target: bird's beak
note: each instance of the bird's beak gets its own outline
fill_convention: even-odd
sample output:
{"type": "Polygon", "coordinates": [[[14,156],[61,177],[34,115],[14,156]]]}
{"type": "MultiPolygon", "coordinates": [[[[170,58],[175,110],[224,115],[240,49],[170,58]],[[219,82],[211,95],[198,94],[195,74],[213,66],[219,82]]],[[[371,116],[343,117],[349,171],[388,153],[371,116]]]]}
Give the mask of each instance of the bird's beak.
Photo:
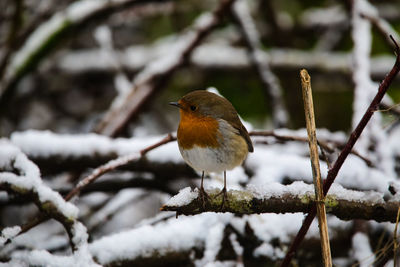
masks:
{"type": "Polygon", "coordinates": [[[183,108],[182,107],[178,102],[171,102],[168,104],[175,106],[179,108],[183,108]]]}

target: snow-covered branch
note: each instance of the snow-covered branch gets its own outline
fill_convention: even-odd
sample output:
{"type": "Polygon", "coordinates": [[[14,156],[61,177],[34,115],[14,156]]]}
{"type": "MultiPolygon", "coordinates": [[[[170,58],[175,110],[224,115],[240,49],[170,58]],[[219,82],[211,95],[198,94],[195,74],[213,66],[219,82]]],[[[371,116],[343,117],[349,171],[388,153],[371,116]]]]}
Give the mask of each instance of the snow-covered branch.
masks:
{"type": "Polygon", "coordinates": [[[262,83],[267,96],[269,97],[272,108],[272,115],[275,127],[277,128],[284,127],[288,121],[288,115],[284,103],[282,91],[279,80],[271,70],[269,64],[270,58],[268,54],[262,50],[262,46],[258,30],[257,30],[256,25],[250,13],[250,10],[247,1],[243,0],[238,0],[233,5],[231,10],[234,20],[239,27],[246,42],[249,52],[249,56],[252,63],[255,66],[262,83]]]}
{"type": "MultiPolygon", "coordinates": [[[[337,72],[348,74],[351,72],[351,54],[344,52],[308,51],[293,49],[288,49],[272,48],[267,51],[270,59],[264,56],[258,57],[262,64],[269,64],[271,68],[298,69],[302,67],[309,69],[316,69],[329,72],[337,72]]],[[[247,56],[245,48],[235,47],[222,43],[209,43],[201,45],[195,50],[190,58],[190,64],[201,69],[241,70],[250,68],[251,64],[247,56]]],[[[113,62],[106,58],[99,48],[83,50],[69,52],[61,55],[56,63],[56,67],[68,73],[75,74],[80,74],[93,71],[115,72],[115,68],[113,62]]],[[[161,41],[161,40],[150,46],[132,46],[123,50],[115,51],[116,58],[117,56],[122,67],[131,71],[137,71],[166,51],[172,50],[173,44],[169,37],[167,40],[161,41]]],[[[371,57],[371,75],[375,77],[383,77],[390,69],[392,65],[391,56],[386,56],[379,55],[371,57]]]]}
{"type": "MultiPolygon", "coordinates": [[[[230,190],[228,193],[228,200],[222,210],[221,208],[222,198],[218,196],[219,190],[206,190],[210,197],[203,210],[202,203],[197,190],[193,191],[189,188],[182,189],[179,194],[170,199],[162,208],[163,211],[175,211],[179,214],[190,215],[198,214],[204,212],[231,212],[235,214],[283,213],[292,213],[299,212],[306,213],[313,204],[315,197],[315,193],[312,185],[305,184],[304,182],[295,182],[290,185],[286,186],[276,183],[267,184],[260,186],[255,186],[249,185],[247,190],[230,190]]],[[[325,202],[327,212],[334,215],[343,220],[359,219],[396,222],[397,208],[400,204],[398,201],[384,201],[383,194],[375,192],[364,192],[345,189],[341,186],[335,184],[327,196],[325,202]]]]}
{"type": "MultiPolygon", "coordinates": [[[[5,139],[0,139],[0,189],[15,195],[29,198],[45,215],[58,221],[63,225],[70,239],[70,243],[74,251],[74,257],[78,257],[81,264],[85,263],[90,265],[94,264],[92,257],[88,250],[86,227],[77,220],[78,212],[78,208],[74,205],[65,201],[58,193],[52,190],[42,182],[40,172],[36,165],[32,162],[15,146],[5,139]]],[[[1,247],[23,231],[20,227],[10,227],[2,230],[0,239],[1,243],[1,247]]]]}
{"type": "Polygon", "coordinates": [[[2,81],[0,89],[0,97],[1,103],[4,103],[5,94],[9,92],[24,75],[32,69],[36,67],[39,62],[43,60],[45,55],[52,51],[61,40],[68,36],[68,32],[73,30],[82,29],[84,24],[94,19],[98,19],[100,15],[106,17],[106,16],[127,7],[150,1],[132,0],[100,0],[98,1],[85,0],[72,3],[69,7],[53,15],[50,19],[39,26],[29,37],[22,48],[13,55],[7,68],[4,81],[2,81]]]}
{"type": "Polygon", "coordinates": [[[191,30],[178,37],[173,48],[166,54],[148,64],[135,78],[133,82],[132,88],[122,99],[116,98],[110,108],[96,128],[96,132],[109,136],[114,136],[124,128],[128,122],[150,98],[171,76],[177,69],[187,63],[193,51],[203,40],[221,21],[224,15],[235,0],[222,0],[216,10],[211,13],[205,13],[199,16],[195,21],[191,30]]]}

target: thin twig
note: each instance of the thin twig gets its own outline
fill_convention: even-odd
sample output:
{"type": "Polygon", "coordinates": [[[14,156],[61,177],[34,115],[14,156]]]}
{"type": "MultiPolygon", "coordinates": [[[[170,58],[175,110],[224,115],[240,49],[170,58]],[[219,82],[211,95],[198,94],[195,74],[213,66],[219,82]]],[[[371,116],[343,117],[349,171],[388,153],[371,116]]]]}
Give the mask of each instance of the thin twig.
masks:
{"type": "Polygon", "coordinates": [[[176,140],[170,133],[165,138],[154,144],[143,149],[136,154],[129,155],[117,158],[108,162],[93,170],[91,174],[78,183],[76,187],[69,192],[65,198],[67,201],[78,194],[79,194],[82,189],[96,180],[102,175],[124,165],[128,164],[130,162],[137,160],[141,158],[150,151],[160,146],[170,142],[176,140]]]}
{"type": "Polygon", "coordinates": [[[331,162],[330,161],[328,157],[325,152],[324,148],[321,145],[319,141],[317,141],[319,148],[320,146],[321,154],[327,165],[328,169],[328,170],[332,168],[331,162]]]}
{"type": "Polygon", "coordinates": [[[370,21],[371,24],[376,28],[378,32],[383,38],[386,42],[388,46],[393,49],[395,46],[389,37],[390,35],[394,36],[395,39],[399,39],[400,37],[396,30],[384,19],[377,15],[368,14],[364,13],[360,13],[361,17],[366,19],[370,21]]]}
{"type": "MultiPolygon", "coordinates": [[[[390,37],[395,45],[396,60],[391,70],[380,85],[377,93],[365,113],[356,127],[351,134],[345,146],[338,157],[333,166],[328,172],[327,178],[324,182],[323,189],[324,187],[324,195],[326,195],[335,179],[339,171],[347,157],[375,111],[376,111],[383,97],[400,70],[400,50],[398,45],[391,35],[390,37]]],[[[316,214],[316,208],[313,206],[306,217],[297,235],[291,245],[281,265],[282,266],[289,266],[291,260],[294,254],[301,242],[304,238],[316,214]]]]}
{"type": "Polygon", "coordinates": [[[331,252],[330,249],[326,211],[324,203],[324,197],[321,178],[319,159],[318,147],[316,135],[316,129],[314,111],[311,84],[311,79],[307,71],[304,68],[300,73],[305,114],[306,123],[309,141],[310,155],[314,184],[316,199],[317,212],[320,232],[322,253],[324,265],[329,267],[332,266],[331,252]]]}

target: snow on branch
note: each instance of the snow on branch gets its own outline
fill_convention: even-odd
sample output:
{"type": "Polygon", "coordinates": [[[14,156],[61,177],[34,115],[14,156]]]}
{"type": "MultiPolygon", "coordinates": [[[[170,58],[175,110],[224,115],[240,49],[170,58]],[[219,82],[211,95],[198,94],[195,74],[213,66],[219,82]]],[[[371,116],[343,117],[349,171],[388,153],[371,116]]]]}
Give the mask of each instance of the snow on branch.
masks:
{"type": "MultiPolygon", "coordinates": [[[[159,136],[135,138],[115,138],[115,139],[100,135],[91,133],[87,134],[59,134],[48,131],[29,130],[24,132],[14,132],[11,136],[12,143],[21,148],[23,152],[34,158],[44,158],[57,157],[66,159],[77,158],[92,157],[95,155],[99,155],[104,158],[130,155],[164,138],[164,136],[159,136]]],[[[159,161],[181,161],[178,150],[168,146],[163,150],[159,150],[152,154],[153,159],[159,161]],[[171,157],[173,153],[170,152],[178,152],[175,157],[171,157]],[[166,155],[167,151],[169,152],[167,158],[166,155]]]]}
{"type": "Polygon", "coordinates": [[[53,191],[42,182],[38,167],[23,154],[20,149],[5,139],[0,139],[0,188],[8,192],[20,195],[28,195],[33,199],[40,209],[47,213],[67,222],[74,220],[78,214],[78,208],[72,204],[65,201],[57,192],[53,191]]]}
{"type": "MultiPolygon", "coordinates": [[[[230,190],[228,193],[228,201],[221,211],[221,204],[222,198],[218,194],[220,190],[214,189],[206,191],[210,197],[203,210],[201,200],[198,196],[198,190],[192,191],[188,188],[182,189],[179,194],[170,199],[161,209],[164,211],[175,211],[179,214],[190,215],[198,214],[204,212],[231,212],[235,214],[283,213],[292,213],[299,212],[306,213],[313,204],[315,197],[315,193],[312,185],[305,184],[304,182],[295,182],[290,185],[286,186],[279,183],[273,183],[254,186],[250,184],[246,190],[230,190]]],[[[398,207],[400,203],[397,201],[384,201],[382,193],[374,192],[365,192],[350,190],[346,189],[339,185],[334,185],[325,200],[327,212],[334,215],[343,220],[359,219],[395,222],[398,207]]]]}
{"type": "MultiPolygon", "coordinates": [[[[11,135],[11,141],[16,145],[36,163],[38,164],[43,172],[49,173],[60,172],[60,170],[68,170],[85,167],[96,167],[118,157],[123,157],[129,155],[135,154],[142,149],[159,141],[165,137],[159,136],[136,138],[118,138],[114,139],[104,136],[96,134],[57,134],[50,131],[29,130],[24,132],[16,132],[11,135]],[[57,165],[53,164],[57,161],[57,165]]],[[[176,172],[190,173],[184,163],[175,144],[166,144],[148,154],[145,162],[141,162],[140,166],[142,170],[146,170],[154,172],[158,170],[172,171],[170,165],[173,164],[176,172]]],[[[124,168],[132,170],[140,168],[137,163],[131,163],[124,168]]]]}
{"type": "MultiPolygon", "coordinates": [[[[47,131],[30,130],[23,132],[16,132],[11,135],[11,141],[23,151],[32,160],[40,167],[42,172],[48,174],[58,173],[62,171],[86,168],[97,168],[119,157],[124,157],[137,154],[141,150],[158,142],[164,138],[163,136],[156,136],[128,138],[111,138],[95,134],[58,134],[47,131]]],[[[307,144],[306,132],[303,128],[295,131],[283,129],[272,131],[252,131],[250,134],[257,147],[257,153],[250,154],[245,164],[254,171],[253,181],[264,182],[265,176],[271,177],[269,182],[281,182],[288,177],[292,180],[304,179],[306,181],[311,181],[311,175],[308,158],[304,156],[307,152],[307,144]],[[268,144],[268,147],[264,146],[264,142],[268,144]]],[[[183,162],[175,142],[168,142],[151,151],[139,160],[131,161],[126,165],[119,167],[125,170],[141,172],[149,172],[164,178],[169,175],[170,179],[184,177],[195,177],[194,172],[183,162]]],[[[387,192],[387,183],[392,180],[377,169],[370,166],[370,161],[355,151],[351,151],[356,157],[350,157],[341,172],[339,182],[346,187],[357,188],[364,190],[376,190],[380,192],[387,192]],[[368,176],[368,183],[360,182],[368,176]]],[[[319,128],[319,139],[321,147],[328,153],[334,153],[343,147],[346,136],[341,132],[332,132],[319,128]]],[[[390,140],[390,146],[400,151],[400,147],[395,137],[390,140]]],[[[327,171],[323,165],[323,177],[327,171]]]]}
{"type": "MultiPolygon", "coordinates": [[[[146,225],[127,231],[105,237],[93,242],[90,246],[90,250],[97,261],[102,265],[127,266],[135,266],[146,263],[149,264],[163,260],[164,264],[168,266],[168,262],[175,263],[189,258],[193,250],[204,247],[204,243],[208,233],[215,225],[221,223],[226,224],[233,219],[233,214],[227,214],[216,216],[210,213],[193,217],[179,218],[179,220],[172,219],[157,224],[153,226],[146,225]]],[[[217,243],[222,240],[216,240],[217,243]]],[[[214,239],[218,238],[214,236],[214,239]]]]}
{"type": "MultiPolygon", "coordinates": [[[[81,262],[94,263],[88,249],[87,242],[88,236],[85,228],[81,223],[77,221],[78,212],[78,208],[74,205],[65,201],[60,194],[52,190],[44,184],[40,176],[40,172],[37,166],[27,158],[25,154],[18,148],[6,139],[0,139],[0,189],[6,191],[10,194],[15,194],[21,196],[25,196],[31,199],[42,212],[48,216],[60,222],[66,230],[69,236],[71,245],[74,250],[74,256],[79,255],[80,261],[84,258],[86,259],[81,262]]],[[[20,227],[10,227],[2,230],[0,240],[3,245],[22,232],[20,227]]]]}
{"type": "Polygon", "coordinates": [[[55,255],[45,250],[19,251],[14,252],[11,256],[11,260],[9,264],[15,263],[15,266],[18,266],[22,264],[32,266],[78,266],[97,267],[101,266],[94,261],[87,242],[88,236],[86,228],[82,223],[75,221],[71,227],[71,241],[75,247],[75,252],[71,255],[55,255]]]}
{"type": "MultiPolygon", "coordinates": [[[[347,73],[351,73],[351,54],[346,52],[306,51],[295,49],[288,49],[273,48],[268,50],[269,59],[263,56],[259,58],[262,64],[269,64],[271,68],[282,68],[297,69],[301,67],[309,69],[317,69],[325,71],[347,73]]],[[[208,43],[201,45],[195,50],[190,58],[190,64],[201,69],[216,69],[235,70],[248,69],[251,65],[244,48],[234,47],[227,44],[219,43],[208,43]]],[[[69,52],[61,55],[56,63],[57,68],[69,73],[78,74],[95,70],[98,71],[115,72],[114,64],[107,59],[100,49],[83,49],[77,51],[69,52]]],[[[129,47],[124,50],[115,51],[116,56],[124,69],[132,71],[138,71],[155,58],[171,50],[173,46],[173,38],[166,38],[163,40],[159,40],[150,46],[145,46],[137,45],[129,47]]],[[[371,75],[376,76],[383,76],[390,70],[392,63],[390,56],[375,56],[371,58],[371,75]]]]}
{"type": "MultiPolygon", "coordinates": [[[[348,141],[332,167],[328,172],[327,178],[324,182],[324,194],[326,195],[334,182],[339,172],[355,144],[370,120],[372,116],[378,108],[379,105],[390,86],[400,70],[400,48],[395,40],[390,36],[395,46],[396,59],[393,67],[379,86],[378,91],[359,122],[350,135],[348,141]]],[[[316,210],[313,206],[308,212],[303,224],[286,254],[281,266],[288,266],[297,248],[303,239],[309,228],[316,214],[316,210]]]]}
{"type": "Polygon", "coordinates": [[[111,14],[125,7],[151,1],[131,0],[84,0],[74,2],[64,10],[55,14],[47,21],[39,26],[29,37],[22,48],[18,51],[15,54],[11,59],[5,75],[5,80],[0,88],[0,99],[4,102],[4,96],[22,77],[39,63],[55,46],[60,40],[66,37],[68,32],[72,29],[80,29],[83,24],[102,15],[111,14]]]}
{"type": "Polygon", "coordinates": [[[257,30],[255,22],[251,16],[249,7],[247,1],[243,0],[238,0],[233,5],[231,10],[234,20],[239,27],[246,42],[249,52],[249,56],[253,65],[255,65],[257,71],[267,95],[270,99],[271,106],[273,107],[272,114],[275,127],[278,128],[285,126],[288,121],[288,115],[284,103],[281,86],[279,80],[271,70],[269,64],[270,58],[268,54],[262,50],[262,46],[258,30],[257,30]]]}
{"type": "Polygon", "coordinates": [[[232,4],[234,0],[222,0],[216,10],[212,13],[208,12],[201,15],[194,21],[193,29],[178,37],[173,48],[166,54],[148,64],[135,78],[131,91],[121,98],[117,97],[114,101],[110,108],[96,128],[96,132],[109,136],[114,136],[125,127],[129,120],[150,98],[171,76],[177,69],[187,63],[193,51],[203,40],[221,21],[224,14],[232,4]]]}

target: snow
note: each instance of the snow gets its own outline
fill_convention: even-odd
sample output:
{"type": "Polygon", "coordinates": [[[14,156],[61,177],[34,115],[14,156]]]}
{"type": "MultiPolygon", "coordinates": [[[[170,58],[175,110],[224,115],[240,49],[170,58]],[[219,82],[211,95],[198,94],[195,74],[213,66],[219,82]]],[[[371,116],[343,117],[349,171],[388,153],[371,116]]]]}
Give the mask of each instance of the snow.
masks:
{"type": "MultiPolygon", "coordinates": [[[[301,181],[297,181],[289,185],[283,185],[279,183],[272,183],[260,184],[256,185],[250,184],[247,187],[248,190],[253,193],[255,197],[261,199],[278,198],[285,194],[289,194],[292,196],[300,198],[304,196],[314,196],[315,194],[314,188],[313,184],[307,184],[301,181]]],[[[383,194],[378,192],[373,191],[367,192],[352,190],[347,189],[340,185],[334,183],[328,193],[328,196],[335,196],[335,198],[349,201],[353,201],[366,202],[368,201],[376,203],[384,203],[383,194]]]]}
{"type": "Polygon", "coordinates": [[[65,201],[58,192],[53,191],[43,183],[40,176],[40,172],[37,166],[26,157],[26,155],[21,152],[21,150],[12,144],[6,139],[0,139],[0,169],[4,169],[5,171],[0,173],[0,183],[6,183],[15,186],[21,190],[27,190],[35,192],[38,196],[41,203],[50,202],[66,217],[72,219],[76,218],[78,214],[78,208],[74,205],[65,201]],[[19,175],[12,172],[13,170],[18,171],[19,175]]]}
{"type": "Polygon", "coordinates": [[[119,192],[99,210],[93,214],[88,221],[87,225],[89,229],[104,223],[109,218],[116,213],[115,211],[128,204],[143,194],[142,190],[138,189],[126,189],[119,192]]]}
{"type": "Polygon", "coordinates": [[[203,13],[196,19],[195,23],[195,27],[198,28],[205,28],[212,24],[214,20],[214,16],[210,13],[203,13]]]}
{"type": "Polygon", "coordinates": [[[67,9],[57,13],[44,23],[41,24],[29,37],[22,47],[11,60],[7,73],[7,77],[11,77],[15,75],[19,68],[21,68],[29,59],[31,55],[35,54],[40,47],[53,37],[54,34],[69,24],[79,23],[82,20],[94,13],[109,5],[120,4],[128,0],[83,0],[79,1],[73,2],[67,9]]]}
{"type": "Polygon", "coordinates": [[[238,239],[236,234],[233,233],[229,235],[229,239],[236,254],[237,255],[240,257],[243,255],[244,249],[240,244],[237,239],[238,239]]]}
{"type": "MultiPolygon", "coordinates": [[[[296,213],[294,214],[285,214],[281,215],[275,214],[261,214],[257,216],[249,216],[248,221],[250,225],[254,231],[255,236],[267,243],[274,239],[279,239],[283,243],[287,243],[291,242],[292,236],[294,234],[296,234],[301,226],[304,216],[302,213],[296,213]]],[[[313,223],[312,226],[308,232],[308,236],[318,237],[318,227],[316,223],[313,223]]]]}
{"type": "Polygon", "coordinates": [[[279,247],[275,248],[269,243],[265,242],[264,241],[261,245],[254,250],[253,255],[256,257],[262,257],[260,256],[268,257],[274,260],[281,259],[285,256],[284,251],[280,248],[279,247]]]}
{"type": "MultiPolygon", "coordinates": [[[[133,71],[137,71],[141,69],[151,61],[158,58],[169,51],[173,45],[175,38],[164,38],[160,41],[146,46],[138,45],[132,46],[122,50],[115,51],[115,55],[116,59],[111,59],[100,49],[78,50],[77,51],[59,54],[56,64],[62,71],[72,73],[80,73],[94,70],[105,71],[116,71],[115,66],[115,60],[119,62],[123,68],[133,71]]],[[[268,51],[269,57],[269,63],[271,67],[301,68],[316,68],[327,71],[348,73],[351,68],[351,57],[349,53],[343,52],[309,51],[305,51],[293,49],[283,49],[273,48],[268,51]]],[[[245,49],[215,42],[216,43],[206,43],[199,46],[193,52],[191,59],[191,64],[200,68],[207,68],[216,69],[221,68],[231,70],[233,69],[242,70],[251,66],[245,49]]],[[[375,55],[371,60],[371,74],[376,77],[383,77],[391,68],[393,64],[393,56],[383,55],[375,55]]],[[[263,56],[262,60],[266,60],[263,56]]]]}
{"type": "Polygon", "coordinates": [[[204,266],[207,264],[213,263],[215,261],[220,249],[221,249],[221,244],[223,237],[224,233],[225,225],[224,223],[216,223],[218,224],[212,226],[208,232],[205,241],[205,246],[204,255],[202,259],[195,262],[195,266],[200,266],[198,267],[204,266]]]}
{"type": "Polygon", "coordinates": [[[282,93],[281,87],[278,79],[271,70],[269,65],[270,57],[265,51],[261,49],[262,45],[261,46],[260,38],[255,22],[252,17],[248,2],[244,0],[238,0],[233,3],[233,11],[237,19],[250,48],[250,55],[257,68],[262,81],[264,84],[265,90],[268,90],[268,95],[272,98],[273,112],[272,112],[275,125],[286,125],[288,120],[288,115],[283,104],[282,93]]]}
{"type": "Polygon", "coordinates": [[[53,255],[47,251],[43,250],[34,250],[30,252],[21,252],[15,253],[15,262],[22,265],[26,264],[30,266],[40,266],[63,267],[98,267],[101,266],[92,261],[82,261],[82,258],[78,257],[62,256],[57,255],[53,255]]]}
{"type": "Polygon", "coordinates": [[[75,221],[73,225],[71,230],[72,234],[72,242],[77,248],[72,255],[66,256],[54,255],[45,250],[17,251],[12,254],[12,260],[18,262],[22,264],[29,264],[29,266],[52,266],[56,267],[60,266],[72,267],[76,266],[81,267],[97,267],[101,266],[94,262],[92,257],[88,249],[88,242],[87,244],[88,235],[85,227],[82,223],[75,221]]]}
{"type": "Polygon", "coordinates": [[[346,13],[344,11],[342,6],[337,5],[335,6],[331,6],[327,8],[311,8],[302,13],[301,18],[300,16],[300,21],[304,26],[308,27],[312,27],[316,25],[320,26],[331,27],[335,24],[345,23],[347,19],[346,13]]]}
{"type": "Polygon", "coordinates": [[[190,187],[185,187],[187,188],[180,189],[178,194],[172,197],[166,204],[168,206],[183,206],[188,204],[198,197],[199,192],[197,188],[193,191],[192,191],[190,187]]]}
{"type": "Polygon", "coordinates": [[[362,267],[372,266],[375,261],[375,255],[370,246],[368,236],[364,233],[359,232],[354,235],[352,239],[353,257],[359,262],[359,266],[362,267]]]}
{"type": "MultiPolygon", "coordinates": [[[[110,155],[124,156],[137,153],[144,148],[157,142],[166,136],[158,136],[127,139],[129,138],[118,138],[114,139],[104,136],[91,133],[89,134],[57,134],[50,131],[45,131],[29,130],[24,132],[14,132],[11,136],[11,141],[20,148],[25,153],[33,157],[45,158],[53,156],[58,156],[64,158],[88,156],[97,155],[101,155],[105,156],[110,155]]],[[[146,154],[149,159],[161,162],[183,162],[176,143],[170,142],[146,154]]]]}
{"type": "Polygon", "coordinates": [[[0,247],[4,245],[7,240],[11,239],[18,235],[20,233],[21,229],[21,227],[17,226],[13,226],[15,227],[9,227],[5,228],[1,231],[0,242],[0,247]]]}
{"type": "Polygon", "coordinates": [[[295,182],[286,186],[279,183],[272,183],[260,184],[256,185],[250,184],[247,187],[254,195],[256,198],[263,199],[267,199],[281,196],[288,193],[289,194],[296,197],[300,197],[304,195],[308,195],[310,196],[314,195],[314,189],[312,184],[307,184],[303,182],[295,182]]]}
{"type": "Polygon", "coordinates": [[[111,262],[133,259],[140,257],[148,257],[155,253],[161,256],[173,251],[187,251],[199,244],[204,244],[210,230],[214,226],[220,223],[228,223],[232,218],[233,214],[220,214],[204,213],[197,216],[191,216],[189,217],[181,216],[177,219],[173,218],[153,226],[147,225],[138,228],[107,236],[95,241],[89,245],[91,253],[98,260],[100,264],[105,265],[111,262]]]}
{"type": "MultiPolygon", "coordinates": [[[[355,84],[355,89],[353,105],[353,113],[352,124],[354,129],[358,124],[377,91],[378,85],[371,80],[370,73],[371,65],[370,58],[372,42],[371,25],[370,21],[361,17],[362,13],[377,16],[377,10],[365,0],[358,0],[354,2],[352,14],[352,37],[354,42],[353,57],[353,80],[355,84]]],[[[377,140],[377,151],[376,155],[382,158],[374,160],[381,163],[382,168],[386,171],[387,175],[393,175],[393,163],[389,154],[385,153],[388,148],[385,142],[387,138],[380,125],[382,115],[376,112],[363,132],[355,146],[358,151],[367,155],[369,145],[373,140],[377,140]]]]}
{"type": "MultiPolygon", "coordinates": [[[[246,161],[246,165],[255,172],[248,183],[257,185],[274,182],[282,183],[284,179],[289,177],[295,180],[301,180],[307,182],[312,183],[312,175],[308,153],[307,142],[288,142],[283,146],[280,144],[270,144],[266,146],[257,146],[254,153],[250,153],[246,161]]],[[[346,187],[357,188],[363,190],[376,190],[380,192],[387,193],[388,183],[396,178],[387,174],[385,171],[374,168],[369,168],[364,161],[354,155],[350,154],[343,165],[335,181],[336,182],[346,187]]],[[[328,138],[329,132],[318,129],[318,138],[322,140],[329,139],[343,143],[346,139],[343,133],[330,134],[331,138],[328,138]]],[[[278,134],[298,136],[301,137],[306,135],[305,129],[301,129],[296,131],[280,130],[274,132],[278,134]]],[[[325,161],[320,164],[322,178],[326,178],[328,170],[325,161]]],[[[270,140],[270,138],[266,139],[258,137],[253,137],[253,140],[270,140]]],[[[370,154],[366,154],[368,158],[370,154]]]]}

